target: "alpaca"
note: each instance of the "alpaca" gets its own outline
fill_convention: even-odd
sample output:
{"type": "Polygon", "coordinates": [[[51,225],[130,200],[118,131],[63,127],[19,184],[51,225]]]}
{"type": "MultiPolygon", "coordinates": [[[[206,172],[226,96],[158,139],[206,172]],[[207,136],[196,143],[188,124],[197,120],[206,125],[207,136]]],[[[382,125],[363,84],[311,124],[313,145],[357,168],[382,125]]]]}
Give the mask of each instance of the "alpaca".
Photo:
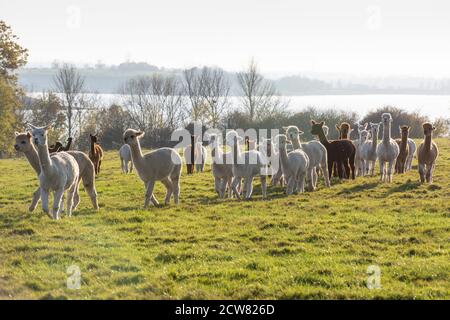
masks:
{"type": "Polygon", "coordinates": [[[55,144],[50,146],[49,148],[49,152],[52,153],[63,151],[69,151],[72,143],[73,139],[72,137],[69,137],[67,141],[67,145],[64,147],[61,142],[57,141],[55,144]]]}
{"type": "Polygon", "coordinates": [[[232,164],[230,163],[231,155],[230,153],[225,153],[220,149],[218,138],[216,134],[211,134],[209,140],[210,138],[211,152],[212,164],[211,166],[214,179],[215,192],[218,194],[219,198],[225,198],[226,190],[228,190],[228,197],[231,198],[231,185],[233,177],[232,164]]]}
{"type": "Polygon", "coordinates": [[[327,151],[328,161],[328,171],[329,177],[331,180],[332,169],[335,162],[337,163],[338,175],[340,179],[346,178],[350,178],[350,173],[352,179],[355,179],[355,168],[354,161],[356,149],[352,142],[349,140],[341,140],[329,141],[325,135],[323,129],[324,122],[318,123],[311,119],[312,128],[310,133],[319,137],[320,141],[325,147],[327,151]]]}
{"type": "Polygon", "coordinates": [[[287,195],[291,195],[296,189],[300,192],[304,192],[304,183],[307,173],[311,171],[309,167],[310,165],[308,155],[300,148],[294,150],[288,153],[286,147],[288,140],[287,135],[278,135],[278,143],[281,166],[284,176],[287,182],[286,193],[287,195]]]}
{"type": "Polygon", "coordinates": [[[399,147],[399,154],[396,161],[395,168],[395,173],[405,173],[406,171],[406,163],[407,159],[409,156],[409,146],[408,139],[410,127],[408,126],[401,126],[399,127],[401,134],[401,139],[397,139],[395,140],[399,147]]]}
{"type": "MultiPolygon", "coordinates": [[[[272,170],[273,174],[271,180],[271,186],[276,186],[278,183],[281,187],[285,186],[286,182],[284,178],[281,166],[280,157],[278,150],[279,150],[279,141],[278,136],[280,135],[278,135],[273,138],[274,143],[272,143],[273,156],[273,159],[277,159],[276,160],[272,165],[272,170]]],[[[288,148],[287,149],[288,152],[293,151],[288,148]]]]}
{"type": "Polygon", "coordinates": [[[188,174],[194,174],[194,164],[196,172],[204,172],[205,164],[207,160],[207,149],[203,146],[199,136],[191,135],[191,144],[184,149],[184,156],[187,168],[188,174]]]}
{"type": "Polygon", "coordinates": [[[416,152],[416,145],[414,141],[410,138],[408,138],[408,144],[409,152],[408,157],[406,161],[406,171],[408,171],[412,169],[412,161],[416,152]]]}
{"type": "Polygon", "coordinates": [[[339,140],[344,140],[344,139],[348,140],[350,139],[350,135],[353,130],[348,122],[344,122],[340,124],[338,127],[337,123],[335,126],[339,134],[339,140]]]}
{"type": "Polygon", "coordinates": [[[74,195],[76,191],[79,178],[79,167],[74,157],[65,152],[61,152],[50,156],[48,151],[47,134],[50,126],[42,127],[36,127],[30,124],[32,131],[33,142],[37,146],[41,171],[39,176],[40,184],[40,192],[43,211],[49,213],[48,201],[50,191],[54,191],[53,215],[53,219],[57,220],[61,217],[59,216],[62,205],[62,198],[65,191],[67,191],[67,214],[70,218],[72,212],[73,206],[74,195]]]}
{"type": "Polygon", "coordinates": [[[153,193],[154,186],[156,181],[161,181],[167,189],[165,200],[165,205],[169,204],[172,194],[174,199],[175,204],[178,204],[180,192],[180,180],[182,165],[182,160],[177,151],[171,148],[160,148],[144,155],[142,153],[139,140],[144,137],[144,132],[131,129],[127,129],[124,133],[124,142],[130,146],[131,150],[131,155],[132,161],[140,178],[144,183],[146,190],[145,197],[144,208],[148,207],[150,200],[156,206],[160,205],[153,193]]]}
{"type": "Polygon", "coordinates": [[[391,183],[394,166],[397,158],[399,154],[399,147],[395,141],[391,137],[391,129],[392,117],[390,113],[383,113],[381,117],[382,121],[383,129],[383,136],[382,140],[378,145],[376,151],[380,166],[381,181],[391,183]]]}
{"type": "Polygon", "coordinates": [[[309,160],[309,167],[307,175],[307,179],[309,184],[309,190],[314,191],[317,185],[318,176],[317,169],[322,171],[325,181],[325,185],[330,188],[330,183],[328,171],[328,160],[327,151],[323,144],[317,141],[311,141],[307,143],[300,143],[300,136],[304,133],[295,126],[290,126],[288,127],[282,127],[285,131],[287,136],[293,144],[294,150],[302,149],[308,156],[309,160]]]}
{"type": "Polygon", "coordinates": [[[419,145],[418,152],[419,174],[421,183],[427,182],[432,184],[433,180],[433,172],[435,165],[439,152],[437,145],[432,140],[432,134],[435,128],[431,123],[423,123],[424,135],[424,141],[419,145]]]}
{"type": "MultiPolygon", "coordinates": [[[[80,177],[74,198],[74,209],[76,209],[79,203],[78,186],[82,180],[85,189],[89,196],[95,210],[98,210],[97,195],[95,187],[95,178],[94,167],[88,156],[84,153],[79,151],[69,151],[67,153],[74,157],[78,164],[79,168],[80,177]]],[[[29,132],[25,133],[16,133],[16,142],[14,146],[16,151],[23,152],[32,167],[38,175],[41,173],[38,154],[31,140],[31,135],[29,132]]],[[[40,198],[40,190],[39,186],[34,193],[32,203],[29,208],[30,213],[34,211],[40,198]]]]}
{"type": "Polygon", "coordinates": [[[103,150],[99,144],[97,143],[98,139],[97,134],[95,135],[90,134],[90,146],[89,157],[93,163],[94,165],[96,175],[98,175],[100,172],[101,163],[103,159],[103,150]]]}
{"type": "Polygon", "coordinates": [[[378,144],[378,134],[381,123],[374,123],[370,122],[369,127],[370,125],[370,133],[372,140],[367,139],[360,147],[360,156],[364,167],[362,175],[370,174],[372,176],[376,175],[375,174],[375,166],[377,158],[377,152],[376,152],[378,144]]]}
{"type": "Polygon", "coordinates": [[[236,131],[232,130],[227,133],[226,142],[231,148],[233,177],[232,186],[232,191],[239,200],[241,199],[240,193],[237,187],[244,178],[244,183],[243,187],[244,193],[244,197],[246,200],[250,199],[253,191],[253,180],[255,176],[260,176],[263,199],[266,198],[267,191],[265,171],[266,164],[260,152],[256,150],[252,150],[244,152],[241,152],[238,142],[243,140],[242,137],[239,137],[236,131]]]}
{"type": "Polygon", "coordinates": [[[363,176],[364,174],[362,167],[363,163],[364,163],[362,159],[360,154],[361,148],[361,141],[365,142],[368,138],[368,136],[364,131],[368,132],[367,131],[368,122],[363,125],[358,124],[360,123],[356,123],[358,135],[358,139],[352,141],[356,148],[355,157],[356,176],[363,176]],[[362,132],[364,136],[360,136],[362,132]]]}
{"type": "Polygon", "coordinates": [[[122,173],[129,174],[127,173],[132,173],[133,169],[133,163],[131,157],[131,150],[128,144],[123,144],[125,145],[122,145],[119,151],[119,154],[121,163],[121,167],[122,173]],[[129,168],[128,163],[130,163],[130,167],[129,168]]]}

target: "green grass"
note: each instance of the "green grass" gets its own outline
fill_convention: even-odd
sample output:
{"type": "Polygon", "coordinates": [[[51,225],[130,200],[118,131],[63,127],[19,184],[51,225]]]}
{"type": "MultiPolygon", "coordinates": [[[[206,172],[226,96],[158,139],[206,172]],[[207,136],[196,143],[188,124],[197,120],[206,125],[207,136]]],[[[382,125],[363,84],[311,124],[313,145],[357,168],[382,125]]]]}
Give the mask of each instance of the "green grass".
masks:
{"type": "MultiPolygon", "coordinates": [[[[269,189],[269,200],[262,200],[258,183],[253,201],[219,200],[213,192],[211,171],[181,178],[181,204],[143,210],[144,187],[136,175],[121,175],[117,152],[107,153],[97,187],[101,209],[98,213],[92,210],[85,191],[81,190],[81,204],[72,218],[53,221],[38,208],[35,213],[28,213],[27,209],[37,182],[34,172],[24,159],[0,160],[0,299],[30,298],[59,299],[213,299],[271,299],[450,299],[450,141],[442,139],[437,141],[441,151],[432,185],[419,185],[417,169],[400,176],[396,175],[392,184],[380,184],[377,176],[339,183],[335,180],[331,189],[325,189],[321,180],[318,192],[286,197],[280,187],[269,189]],[[81,270],[82,281],[80,291],[66,288],[66,268],[76,264],[81,270]],[[381,288],[371,290],[366,287],[367,267],[374,264],[381,268],[381,288]]],[[[157,183],[156,197],[163,202],[164,192],[162,185],[157,183]]]]}

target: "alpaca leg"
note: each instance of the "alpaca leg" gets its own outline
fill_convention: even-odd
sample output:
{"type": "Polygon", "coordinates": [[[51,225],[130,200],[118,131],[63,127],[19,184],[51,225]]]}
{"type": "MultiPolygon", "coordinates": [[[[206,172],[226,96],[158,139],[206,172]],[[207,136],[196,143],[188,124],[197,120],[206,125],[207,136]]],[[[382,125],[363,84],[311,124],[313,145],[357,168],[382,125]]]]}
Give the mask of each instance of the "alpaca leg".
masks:
{"type": "Polygon", "coordinates": [[[327,164],[322,164],[321,167],[323,178],[324,176],[325,184],[328,188],[329,187],[331,186],[328,170],[328,168],[327,164]]]}
{"type": "Polygon", "coordinates": [[[240,194],[238,190],[238,184],[240,183],[241,179],[240,177],[234,177],[232,183],[231,188],[237,199],[241,200],[240,194]]]}
{"type": "Polygon", "coordinates": [[[332,176],[333,169],[334,165],[333,161],[328,160],[328,164],[327,162],[328,168],[329,180],[331,180],[332,176]]]}
{"type": "Polygon", "coordinates": [[[379,160],[380,170],[380,176],[381,182],[384,182],[385,176],[384,178],[385,172],[385,162],[381,160],[379,160]]]}
{"type": "Polygon", "coordinates": [[[176,175],[171,177],[172,182],[173,190],[174,203],[177,204],[179,203],[180,189],[180,179],[178,175],[176,175]]]}
{"type": "Polygon", "coordinates": [[[127,174],[128,174],[129,170],[128,172],[128,161],[124,161],[124,173],[127,174]]]}
{"type": "Polygon", "coordinates": [[[32,202],[29,208],[29,211],[32,212],[34,211],[39,201],[41,195],[40,188],[38,187],[33,194],[32,202]]]}
{"type": "Polygon", "coordinates": [[[394,167],[395,163],[394,161],[390,161],[389,163],[388,161],[387,176],[388,183],[391,183],[392,182],[394,167]]]}
{"type": "Polygon", "coordinates": [[[305,175],[306,174],[302,173],[300,174],[299,174],[298,178],[297,178],[299,186],[299,191],[300,193],[304,193],[305,189],[305,175]]]}
{"type": "Polygon", "coordinates": [[[289,177],[287,182],[286,193],[287,195],[291,195],[294,191],[295,186],[297,182],[294,176],[290,176],[292,177],[289,177]]]}
{"type": "Polygon", "coordinates": [[[147,208],[151,200],[153,204],[153,192],[155,181],[151,180],[152,181],[147,182],[146,187],[145,199],[144,208],[147,208]]]}
{"type": "Polygon", "coordinates": [[[78,206],[80,201],[79,192],[79,186],[81,182],[81,178],[79,178],[76,183],[75,192],[73,200],[73,209],[75,210],[78,206]]]}
{"type": "Polygon", "coordinates": [[[121,157],[120,162],[121,160],[121,169],[122,173],[125,173],[124,166],[124,161],[121,157]]]}
{"type": "Polygon", "coordinates": [[[132,173],[133,171],[133,163],[134,162],[130,161],[130,168],[129,173],[132,173]]]}
{"type": "Polygon", "coordinates": [[[227,178],[221,178],[223,179],[219,179],[218,184],[218,188],[217,192],[220,199],[221,199],[225,198],[225,194],[228,181],[227,178]]]}
{"type": "Polygon", "coordinates": [[[244,179],[244,185],[246,190],[245,195],[245,199],[248,200],[251,198],[253,190],[253,177],[248,177],[244,179]]]}
{"type": "Polygon", "coordinates": [[[315,168],[308,168],[307,174],[308,180],[308,187],[309,191],[314,191],[315,189],[315,177],[314,179],[315,168]]]}
{"type": "Polygon", "coordinates": [[[228,198],[231,198],[232,196],[232,183],[233,177],[228,177],[227,180],[227,186],[228,194],[228,198]]]}
{"type": "MultiPolygon", "coordinates": [[[[350,173],[349,158],[345,158],[342,163],[344,168],[345,176],[346,179],[350,179],[351,175],[350,173]]],[[[352,176],[354,180],[355,171],[355,167],[353,163],[352,176]]]]}
{"type": "Polygon", "coordinates": [[[342,161],[337,161],[337,170],[339,179],[343,179],[344,177],[344,173],[342,161]]]}
{"type": "MultiPolygon", "coordinates": [[[[84,187],[89,196],[90,199],[93,207],[96,210],[100,209],[99,208],[97,200],[97,194],[96,190],[94,186],[90,184],[89,185],[85,184],[84,183],[84,187]]],[[[76,209],[76,206],[73,207],[76,209]]]]}
{"type": "Polygon", "coordinates": [[[222,182],[221,184],[221,179],[217,177],[214,177],[214,188],[215,192],[219,195],[220,194],[221,186],[222,182]]]}
{"type": "Polygon", "coordinates": [[[49,194],[48,190],[46,190],[42,188],[40,188],[40,193],[41,197],[42,207],[43,211],[48,214],[49,212],[49,194]]]}
{"type": "Polygon", "coordinates": [[[425,165],[419,163],[418,170],[419,170],[419,174],[421,183],[424,183],[425,181],[425,165]]]}
{"type": "MultiPolygon", "coordinates": [[[[54,193],[53,213],[53,219],[58,220],[59,218],[59,213],[62,199],[64,191],[62,188],[57,190],[54,193]]],[[[66,208],[69,210],[72,208],[66,208]]]]}
{"type": "Polygon", "coordinates": [[[433,163],[429,165],[427,165],[426,176],[426,180],[428,183],[432,183],[432,176],[434,168],[434,163],[433,163]]]}
{"type": "Polygon", "coordinates": [[[375,176],[375,170],[376,164],[376,160],[372,160],[371,163],[370,170],[370,174],[371,176],[375,176]]]}
{"type": "Polygon", "coordinates": [[[172,195],[173,191],[173,187],[172,182],[168,177],[161,180],[161,181],[164,185],[166,188],[165,204],[167,205],[170,203],[170,199],[172,195]]]}
{"type": "Polygon", "coordinates": [[[318,177],[318,173],[316,172],[319,170],[315,170],[318,168],[313,168],[312,172],[313,184],[313,190],[315,190],[317,186],[318,177]]]}
{"type": "Polygon", "coordinates": [[[100,173],[100,169],[102,160],[99,160],[98,163],[98,175],[100,173]]]}
{"type": "Polygon", "coordinates": [[[74,210],[73,202],[75,193],[77,188],[77,185],[74,185],[68,190],[67,195],[67,216],[70,217],[71,217],[72,213],[72,210],[74,210]]]}
{"type": "Polygon", "coordinates": [[[264,175],[260,177],[261,183],[262,195],[263,199],[267,198],[267,179],[266,181],[267,177],[264,175]]]}

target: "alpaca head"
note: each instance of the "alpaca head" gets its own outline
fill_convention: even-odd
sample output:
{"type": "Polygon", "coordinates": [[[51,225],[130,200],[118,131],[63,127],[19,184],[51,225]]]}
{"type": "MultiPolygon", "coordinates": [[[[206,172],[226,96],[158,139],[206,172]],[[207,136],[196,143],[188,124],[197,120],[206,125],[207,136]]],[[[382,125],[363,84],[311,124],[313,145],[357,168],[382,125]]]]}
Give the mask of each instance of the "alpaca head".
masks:
{"type": "Polygon", "coordinates": [[[423,124],[424,135],[427,136],[431,136],[433,131],[436,129],[431,123],[427,122],[423,124]]]}
{"type": "Polygon", "coordinates": [[[139,131],[132,129],[127,129],[124,133],[123,138],[125,143],[129,145],[130,147],[138,145],[139,143],[138,139],[139,139],[143,138],[145,134],[143,131],[139,131]]]}
{"type": "Polygon", "coordinates": [[[364,125],[362,125],[358,122],[354,124],[356,125],[358,131],[366,130],[368,129],[368,125],[367,121],[364,125]]]}
{"type": "Polygon", "coordinates": [[[50,146],[50,149],[58,150],[63,147],[62,143],[58,141],[54,144],[55,145],[50,146]]]}
{"type": "Polygon", "coordinates": [[[409,136],[409,132],[411,127],[406,125],[402,125],[404,126],[399,126],[399,129],[402,137],[407,137],[409,136]]]}
{"type": "Polygon", "coordinates": [[[351,132],[353,131],[351,128],[350,124],[346,123],[348,122],[343,122],[340,126],[336,125],[336,128],[339,133],[340,137],[349,137],[351,132]]]}
{"type": "Polygon", "coordinates": [[[91,143],[97,143],[98,139],[98,135],[97,133],[94,135],[90,134],[90,139],[91,143]]]}
{"type": "Polygon", "coordinates": [[[379,128],[381,123],[374,123],[370,122],[370,130],[372,138],[374,137],[378,137],[379,128]]]}
{"type": "Polygon", "coordinates": [[[326,124],[323,121],[319,123],[313,120],[311,120],[312,127],[311,132],[312,135],[318,135],[322,133],[324,133],[323,126],[326,124]]]}
{"type": "Polygon", "coordinates": [[[325,136],[328,136],[329,131],[329,127],[325,125],[322,127],[324,132],[325,136]]]}
{"type": "Polygon", "coordinates": [[[359,131],[359,133],[360,141],[363,142],[367,141],[367,140],[369,136],[369,131],[365,130],[363,130],[359,131]]]}
{"type": "Polygon", "coordinates": [[[381,118],[383,125],[387,125],[391,123],[393,121],[392,117],[390,113],[383,113],[381,117],[381,118]]]}
{"type": "Polygon", "coordinates": [[[282,148],[286,149],[288,144],[290,143],[290,142],[287,136],[283,134],[280,134],[276,136],[277,145],[279,149],[283,149],[282,148]]]}
{"type": "Polygon", "coordinates": [[[29,132],[25,133],[20,133],[16,132],[15,135],[15,143],[14,147],[16,151],[23,152],[27,152],[32,150],[32,143],[31,139],[32,135],[29,132]]]}
{"type": "Polygon", "coordinates": [[[29,127],[33,130],[31,132],[32,136],[32,140],[35,145],[38,146],[44,146],[47,148],[48,139],[47,134],[48,130],[50,129],[51,125],[48,125],[44,127],[37,127],[30,124],[29,123],[29,127]]]}
{"type": "Polygon", "coordinates": [[[289,126],[287,127],[283,127],[283,130],[285,130],[286,135],[290,141],[291,140],[300,139],[300,134],[301,136],[304,132],[300,130],[299,129],[298,127],[294,126],[289,126]]]}

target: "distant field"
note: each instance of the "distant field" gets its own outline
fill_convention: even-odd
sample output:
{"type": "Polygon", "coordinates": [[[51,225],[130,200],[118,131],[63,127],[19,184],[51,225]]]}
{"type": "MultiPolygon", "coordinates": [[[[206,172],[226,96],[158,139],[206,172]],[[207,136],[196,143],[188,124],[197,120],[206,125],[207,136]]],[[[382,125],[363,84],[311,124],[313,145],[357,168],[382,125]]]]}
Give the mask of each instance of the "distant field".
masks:
{"type": "MultiPolygon", "coordinates": [[[[181,185],[181,204],[143,210],[144,188],[137,175],[121,175],[117,152],[108,152],[97,185],[101,210],[97,213],[92,209],[84,190],[80,190],[81,204],[72,218],[53,221],[38,208],[35,213],[28,213],[27,209],[38,180],[25,159],[0,160],[0,299],[30,299],[191,299],[357,299],[450,299],[450,140],[441,138],[437,143],[441,152],[435,172],[433,185],[419,185],[415,159],[414,170],[400,176],[396,175],[391,185],[378,183],[379,176],[340,183],[334,180],[331,189],[325,189],[321,179],[318,192],[286,197],[280,187],[269,189],[269,200],[262,200],[258,182],[253,201],[219,200],[214,193],[211,171],[187,177],[184,169],[181,185]],[[77,265],[81,271],[81,289],[73,290],[66,288],[67,267],[77,265]],[[367,289],[367,269],[372,264],[381,269],[381,289],[367,289]]],[[[162,185],[157,183],[156,196],[162,203],[164,194],[162,185]]]]}

